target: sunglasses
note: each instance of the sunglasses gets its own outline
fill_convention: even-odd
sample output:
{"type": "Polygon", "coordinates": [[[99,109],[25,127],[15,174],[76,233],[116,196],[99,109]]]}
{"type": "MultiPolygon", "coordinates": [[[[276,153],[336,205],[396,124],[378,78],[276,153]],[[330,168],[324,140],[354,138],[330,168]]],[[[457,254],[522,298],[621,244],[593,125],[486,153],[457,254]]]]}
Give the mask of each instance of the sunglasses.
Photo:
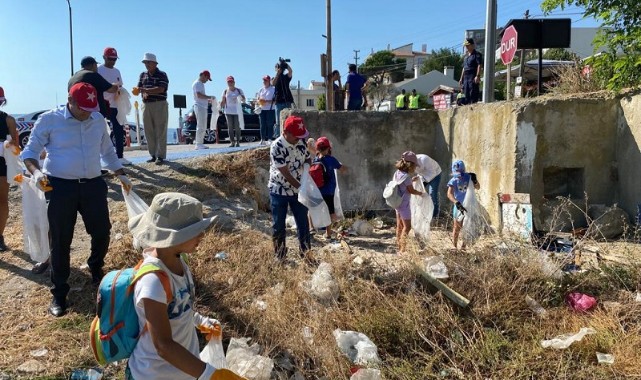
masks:
{"type": "Polygon", "coordinates": [[[116,58],[107,57],[106,60],[109,61],[115,61],[118,59],[116,58]]]}

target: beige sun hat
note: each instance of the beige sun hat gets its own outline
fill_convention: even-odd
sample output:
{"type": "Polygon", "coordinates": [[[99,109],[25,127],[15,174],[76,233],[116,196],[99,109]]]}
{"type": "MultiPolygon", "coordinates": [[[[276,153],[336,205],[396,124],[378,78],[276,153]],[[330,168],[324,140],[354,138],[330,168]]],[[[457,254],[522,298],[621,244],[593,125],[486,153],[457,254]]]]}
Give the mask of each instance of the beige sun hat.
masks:
{"type": "Polygon", "coordinates": [[[134,238],[138,240],[144,247],[167,248],[181,244],[195,237],[209,227],[217,217],[203,218],[202,203],[193,197],[180,193],[167,192],[156,195],[147,211],[132,218],[128,221],[128,226],[134,238]]]}

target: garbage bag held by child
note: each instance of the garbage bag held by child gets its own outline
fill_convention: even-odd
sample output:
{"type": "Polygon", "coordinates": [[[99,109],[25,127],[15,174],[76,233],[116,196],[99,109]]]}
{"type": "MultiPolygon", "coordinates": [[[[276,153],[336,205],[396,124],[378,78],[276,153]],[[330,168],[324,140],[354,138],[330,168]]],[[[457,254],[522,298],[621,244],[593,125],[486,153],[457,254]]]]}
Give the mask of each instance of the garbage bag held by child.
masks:
{"type": "Polygon", "coordinates": [[[334,196],[334,203],[335,213],[337,220],[341,220],[344,219],[344,215],[341,203],[340,193],[338,179],[338,170],[334,169],[336,181],[336,186],[334,196]]]}
{"type": "Polygon", "coordinates": [[[463,224],[461,230],[462,239],[465,244],[470,245],[476,242],[482,234],[485,228],[485,222],[481,213],[480,207],[476,198],[474,186],[468,186],[463,203],[463,206],[466,211],[464,215],[463,224]]]}
{"type": "Polygon", "coordinates": [[[430,230],[430,226],[433,214],[434,206],[431,198],[427,192],[426,192],[422,181],[416,181],[414,184],[416,190],[424,193],[420,196],[411,195],[410,204],[412,227],[416,235],[424,239],[428,239],[430,230]]]}
{"type": "Polygon", "coordinates": [[[28,253],[32,260],[39,262],[43,262],[48,259],[50,250],[49,241],[49,224],[47,214],[47,205],[44,192],[37,188],[35,180],[31,177],[24,176],[21,183],[23,212],[23,221],[24,251],[28,253]]]}
{"type": "Polygon", "coordinates": [[[227,364],[224,351],[222,344],[222,329],[220,325],[216,324],[213,329],[206,331],[208,342],[199,355],[200,359],[218,369],[227,368],[227,364]]]}
{"type": "Polygon", "coordinates": [[[313,224],[317,228],[325,227],[331,224],[331,220],[328,207],[321,195],[320,191],[309,174],[309,165],[306,164],[302,175],[300,188],[298,194],[298,201],[307,207],[313,224]]]}

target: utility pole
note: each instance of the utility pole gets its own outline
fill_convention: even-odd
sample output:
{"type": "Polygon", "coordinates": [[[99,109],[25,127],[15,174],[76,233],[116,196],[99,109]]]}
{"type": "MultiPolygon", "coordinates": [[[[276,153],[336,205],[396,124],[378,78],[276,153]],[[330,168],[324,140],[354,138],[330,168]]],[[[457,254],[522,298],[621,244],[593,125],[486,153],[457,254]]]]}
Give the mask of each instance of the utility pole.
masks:
{"type": "Polygon", "coordinates": [[[74,73],[73,64],[73,42],[72,21],[72,9],[70,4],[70,0],[67,0],[69,13],[69,24],[70,42],[71,70],[71,75],[72,77],[74,73]]]}
{"type": "Polygon", "coordinates": [[[494,99],[494,79],[496,55],[496,34],[497,4],[496,0],[487,0],[486,20],[485,41],[485,52],[483,72],[483,103],[491,103],[494,99]]]}
{"type": "MultiPolygon", "coordinates": [[[[524,72],[524,66],[525,64],[524,59],[525,51],[526,50],[522,49],[520,51],[520,61],[519,76],[522,77],[524,72]]],[[[529,19],[529,10],[526,10],[524,14],[524,19],[529,19]]]]}
{"type": "Polygon", "coordinates": [[[358,59],[359,61],[358,53],[361,51],[359,50],[353,50],[355,54],[354,58],[357,69],[357,74],[358,72],[358,59]]]}
{"type": "Polygon", "coordinates": [[[332,74],[332,47],[331,24],[331,0],[326,0],[326,24],[327,46],[326,50],[327,58],[327,66],[326,81],[327,85],[326,108],[327,111],[334,111],[334,96],[332,74]]]}

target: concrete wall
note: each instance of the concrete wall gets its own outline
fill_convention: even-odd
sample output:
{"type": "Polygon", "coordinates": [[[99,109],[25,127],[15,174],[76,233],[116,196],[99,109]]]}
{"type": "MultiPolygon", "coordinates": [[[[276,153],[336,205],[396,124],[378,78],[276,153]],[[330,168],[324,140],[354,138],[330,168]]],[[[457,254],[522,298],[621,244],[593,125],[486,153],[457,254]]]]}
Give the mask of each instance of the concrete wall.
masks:
{"type": "Polygon", "coordinates": [[[428,154],[440,163],[443,170],[441,189],[442,204],[448,209],[450,204],[445,199],[446,184],[449,179],[451,161],[463,158],[469,171],[476,172],[481,183],[480,202],[485,208],[493,225],[497,225],[499,219],[497,193],[521,192],[530,194],[534,208],[535,224],[541,225],[539,209],[543,202],[544,190],[544,170],[550,167],[583,168],[584,189],[590,203],[612,204],[618,202],[630,215],[635,215],[637,204],[641,203],[641,95],[620,99],[604,97],[566,98],[543,97],[539,99],[476,105],[442,111],[344,112],[293,112],[305,118],[312,137],[326,136],[334,143],[334,155],[351,170],[339,179],[345,209],[371,209],[386,208],[382,199],[382,190],[394,171],[394,163],[405,150],[428,154]]]}

